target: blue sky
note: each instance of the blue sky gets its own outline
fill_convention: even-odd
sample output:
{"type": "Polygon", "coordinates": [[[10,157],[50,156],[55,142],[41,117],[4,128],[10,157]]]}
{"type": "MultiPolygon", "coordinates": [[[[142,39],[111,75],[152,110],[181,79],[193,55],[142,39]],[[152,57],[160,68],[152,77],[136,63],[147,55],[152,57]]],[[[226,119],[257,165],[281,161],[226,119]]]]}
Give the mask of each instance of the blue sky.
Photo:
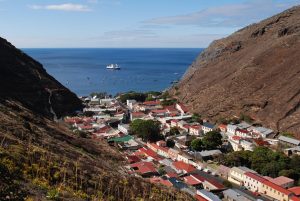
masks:
{"type": "Polygon", "coordinates": [[[207,47],[209,43],[216,39],[222,38],[247,25],[261,20],[284,10],[292,6],[300,4],[300,0],[42,0],[0,0],[0,35],[8,40],[18,47],[22,48],[27,47],[197,47],[207,47]]]}

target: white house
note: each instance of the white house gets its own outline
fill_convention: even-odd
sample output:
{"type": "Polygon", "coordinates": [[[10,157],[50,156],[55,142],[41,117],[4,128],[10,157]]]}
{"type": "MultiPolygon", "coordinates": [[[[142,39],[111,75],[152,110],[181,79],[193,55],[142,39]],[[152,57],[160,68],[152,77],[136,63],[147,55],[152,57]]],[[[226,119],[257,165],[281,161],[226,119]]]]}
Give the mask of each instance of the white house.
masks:
{"type": "Polygon", "coordinates": [[[189,131],[190,135],[198,135],[196,136],[200,135],[201,131],[201,126],[199,125],[192,125],[191,127],[190,125],[190,130],[189,131]]]}
{"type": "Polygon", "coordinates": [[[137,101],[135,100],[127,100],[127,103],[126,101],[128,108],[132,110],[135,103],[136,105],[137,101]]]}
{"type": "Polygon", "coordinates": [[[123,133],[127,135],[129,134],[129,124],[118,124],[118,130],[123,133]]]}
{"type": "Polygon", "coordinates": [[[262,191],[262,187],[263,183],[265,180],[262,176],[259,175],[251,172],[246,172],[244,175],[244,183],[243,183],[246,188],[253,192],[260,192],[262,191]]]}
{"type": "Polygon", "coordinates": [[[238,185],[243,185],[244,181],[244,176],[245,178],[244,174],[247,172],[257,173],[255,171],[243,166],[239,166],[241,167],[235,167],[231,168],[230,173],[229,171],[228,179],[229,181],[238,185]]]}
{"type": "Polygon", "coordinates": [[[206,134],[208,132],[213,131],[213,130],[215,126],[216,125],[211,124],[207,122],[204,122],[202,126],[203,133],[206,134]]]}
{"type": "Polygon", "coordinates": [[[227,133],[234,135],[236,134],[237,126],[235,125],[228,124],[227,127],[227,133]]]}

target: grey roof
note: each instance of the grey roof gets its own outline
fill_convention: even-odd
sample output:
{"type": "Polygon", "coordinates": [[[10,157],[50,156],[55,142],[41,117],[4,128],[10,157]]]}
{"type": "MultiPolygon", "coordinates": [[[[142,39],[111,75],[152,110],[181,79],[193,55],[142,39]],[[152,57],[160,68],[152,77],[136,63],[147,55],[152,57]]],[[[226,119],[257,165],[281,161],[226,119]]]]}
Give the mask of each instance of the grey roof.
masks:
{"type": "Polygon", "coordinates": [[[207,151],[202,151],[198,153],[203,157],[206,157],[216,155],[222,154],[223,153],[219,150],[211,150],[207,151]]]}
{"type": "Polygon", "coordinates": [[[172,160],[168,159],[164,159],[158,162],[160,163],[167,166],[171,166],[173,162],[172,160]]]}
{"type": "Polygon", "coordinates": [[[246,201],[251,201],[256,199],[249,199],[248,195],[247,198],[242,192],[231,189],[226,189],[228,190],[223,191],[224,196],[226,196],[233,199],[233,200],[246,201]]]}
{"type": "Polygon", "coordinates": [[[236,125],[236,126],[241,129],[246,129],[250,127],[251,127],[251,125],[245,122],[243,122],[236,125]]]}
{"type": "Polygon", "coordinates": [[[216,126],[212,124],[207,122],[204,122],[203,125],[205,127],[207,127],[212,129],[216,126]]]}
{"type": "Polygon", "coordinates": [[[206,198],[216,201],[221,201],[221,199],[217,196],[214,194],[203,189],[202,190],[198,190],[197,193],[199,195],[205,198],[206,198]]]}
{"type": "Polygon", "coordinates": [[[278,139],[281,141],[282,141],[293,144],[297,146],[300,145],[300,141],[299,140],[284,136],[281,135],[278,139]]]}

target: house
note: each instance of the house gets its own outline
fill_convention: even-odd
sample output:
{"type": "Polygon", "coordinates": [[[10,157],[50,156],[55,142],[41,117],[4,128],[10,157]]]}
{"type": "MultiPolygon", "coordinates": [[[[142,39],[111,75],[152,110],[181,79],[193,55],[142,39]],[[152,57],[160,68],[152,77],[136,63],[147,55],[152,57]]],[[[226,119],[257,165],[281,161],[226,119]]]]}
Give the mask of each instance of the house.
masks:
{"type": "Polygon", "coordinates": [[[145,113],[141,112],[134,112],[130,113],[130,120],[133,121],[136,119],[142,119],[146,116],[147,116],[145,113]]]}
{"type": "Polygon", "coordinates": [[[289,188],[288,190],[292,192],[292,194],[293,192],[295,196],[300,197],[300,186],[296,186],[296,187],[289,188]]]}
{"type": "Polygon", "coordinates": [[[177,127],[178,125],[179,120],[175,119],[172,119],[171,122],[171,127],[177,127]]]}
{"type": "Polygon", "coordinates": [[[219,131],[226,133],[227,131],[227,125],[223,124],[221,124],[217,127],[221,130],[219,131]]]}
{"type": "Polygon", "coordinates": [[[136,100],[127,100],[126,103],[129,109],[133,110],[134,104],[138,103],[137,102],[136,100]]]}
{"type": "Polygon", "coordinates": [[[168,150],[168,154],[169,158],[171,158],[173,160],[177,160],[179,152],[180,151],[171,148],[168,150]]]}
{"type": "Polygon", "coordinates": [[[281,135],[278,139],[280,141],[278,142],[289,147],[295,147],[300,146],[300,140],[299,140],[292,138],[284,136],[281,135]]]}
{"type": "Polygon", "coordinates": [[[292,195],[292,192],[291,192],[284,188],[275,184],[268,180],[264,180],[262,183],[261,193],[273,198],[274,199],[281,201],[288,201],[290,196],[292,195]]]}
{"type": "Polygon", "coordinates": [[[284,176],[280,176],[276,178],[264,177],[273,183],[277,185],[287,189],[288,188],[292,188],[290,187],[294,186],[294,182],[296,182],[292,179],[284,176]]]}
{"type": "Polygon", "coordinates": [[[254,133],[259,135],[263,138],[266,138],[272,134],[274,134],[274,131],[270,129],[262,127],[254,127],[252,131],[254,133]]]}
{"type": "Polygon", "coordinates": [[[191,174],[183,178],[185,183],[192,186],[198,186],[204,182],[205,180],[205,178],[197,174],[191,174]]]}
{"type": "Polygon", "coordinates": [[[227,133],[232,134],[230,135],[235,135],[238,128],[236,125],[228,124],[227,127],[227,133]]]}
{"type": "Polygon", "coordinates": [[[163,109],[158,109],[154,110],[151,110],[150,115],[153,117],[163,117],[167,116],[167,110],[163,109]]]}
{"type": "Polygon", "coordinates": [[[197,152],[196,151],[195,156],[197,159],[201,159],[205,161],[210,160],[211,160],[215,157],[222,154],[222,152],[221,151],[217,149],[218,150],[207,150],[199,152],[197,152]]]}
{"type": "Polygon", "coordinates": [[[225,201],[253,201],[253,199],[249,199],[247,195],[246,195],[240,191],[238,191],[235,189],[228,189],[224,191],[223,190],[224,200],[225,201]]]}
{"type": "Polygon", "coordinates": [[[255,147],[255,145],[251,142],[247,140],[241,140],[240,142],[240,146],[243,148],[241,149],[247,151],[248,150],[249,151],[253,151],[255,147]]]}
{"type": "Polygon", "coordinates": [[[257,173],[255,171],[243,166],[238,166],[240,167],[235,167],[231,168],[231,169],[229,173],[228,181],[229,181],[238,185],[243,185],[244,181],[244,174],[247,172],[257,173]]]}
{"type": "Polygon", "coordinates": [[[192,125],[191,127],[190,125],[190,130],[189,131],[190,135],[194,135],[199,136],[201,133],[201,128],[203,128],[199,125],[192,125]]]}
{"type": "Polygon", "coordinates": [[[138,163],[134,163],[129,166],[137,173],[143,176],[144,177],[149,177],[157,175],[159,175],[154,165],[152,164],[154,163],[148,162],[136,162],[138,163]]]}
{"type": "Polygon", "coordinates": [[[189,161],[193,161],[193,157],[190,156],[190,155],[183,153],[179,153],[177,157],[178,162],[179,161],[182,161],[188,164],[191,162],[189,161]]]}
{"type": "Polygon", "coordinates": [[[133,154],[138,155],[143,155],[147,157],[152,160],[159,161],[163,159],[159,156],[158,155],[157,153],[150,149],[143,147],[139,149],[138,150],[138,151],[133,154]]]}
{"type": "Polygon", "coordinates": [[[160,184],[168,187],[172,187],[174,185],[168,180],[163,179],[159,177],[154,176],[156,177],[154,177],[150,178],[150,183],[160,184]]]}
{"type": "Polygon", "coordinates": [[[129,124],[118,124],[118,130],[123,133],[127,135],[129,134],[129,128],[130,128],[129,124]]]}
{"type": "Polygon", "coordinates": [[[176,109],[180,111],[181,115],[183,115],[189,112],[188,111],[188,110],[186,106],[180,103],[176,103],[175,108],[176,106],[176,109]]]}
{"type": "Polygon", "coordinates": [[[213,130],[215,126],[215,125],[212,124],[207,122],[204,122],[202,126],[203,133],[206,134],[208,132],[213,131],[213,130]]]}
{"type": "Polygon", "coordinates": [[[203,189],[201,190],[197,190],[195,197],[198,201],[221,201],[221,199],[217,196],[214,194],[203,189]]]}
{"type": "Polygon", "coordinates": [[[236,135],[244,138],[251,137],[250,134],[251,133],[247,130],[243,129],[237,129],[236,131],[236,135]]]}
{"type": "Polygon", "coordinates": [[[246,172],[244,178],[244,183],[243,183],[245,187],[249,190],[253,192],[262,192],[262,187],[263,183],[265,180],[266,179],[256,173],[250,172],[246,172]]]}
{"type": "Polygon", "coordinates": [[[177,161],[173,162],[172,166],[174,170],[176,170],[177,173],[184,173],[184,174],[195,171],[196,169],[195,167],[182,161],[177,161]]]}
{"type": "Polygon", "coordinates": [[[218,175],[226,179],[227,179],[231,168],[228,167],[223,165],[219,165],[221,166],[218,166],[217,173],[218,175]]]}
{"type": "Polygon", "coordinates": [[[206,178],[204,182],[202,184],[204,189],[209,190],[207,191],[220,190],[226,189],[226,187],[218,181],[214,179],[212,179],[206,178]]]}
{"type": "Polygon", "coordinates": [[[295,147],[286,149],[284,149],[284,153],[289,156],[294,155],[300,155],[300,146],[295,147]]]}
{"type": "Polygon", "coordinates": [[[126,158],[130,165],[131,164],[136,163],[141,161],[141,159],[137,156],[133,155],[130,155],[126,156],[126,158]]]}
{"type": "Polygon", "coordinates": [[[236,124],[236,125],[238,129],[245,130],[250,130],[251,127],[253,127],[249,124],[245,122],[240,122],[242,123],[236,124]]]}

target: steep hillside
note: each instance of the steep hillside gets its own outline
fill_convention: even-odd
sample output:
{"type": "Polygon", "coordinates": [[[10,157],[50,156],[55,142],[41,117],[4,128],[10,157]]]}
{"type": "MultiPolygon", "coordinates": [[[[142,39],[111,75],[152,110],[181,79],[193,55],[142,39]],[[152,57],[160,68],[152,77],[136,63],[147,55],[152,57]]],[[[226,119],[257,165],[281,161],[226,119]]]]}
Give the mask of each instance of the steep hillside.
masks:
{"type": "Polygon", "coordinates": [[[52,118],[55,112],[58,118],[70,112],[74,112],[76,110],[81,109],[81,102],[75,95],[47,73],[40,63],[37,62],[16,48],[4,39],[0,37],[0,98],[5,100],[9,99],[12,100],[16,100],[20,102],[28,108],[38,113],[52,118]]]}
{"type": "Polygon", "coordinates": [[[257,24],[254,24],[240,30],[226,38],[215,41],[203,52],[199,56],[186,73],[178,85],[171,90],[171,93],[178,96],[179,100],[183,101],[195,111],[213,120],[217,120],[221,117],[226,117],[239,116],[241,113],[249,115],[259,122],[276,130],[281,131],[287,130],[296,133],[300,133],[300,32],[300,6],[298,6],[263,21],[257,24]]]}
{"type": "Polygon", "coordinates": [[[0,43],[0,161],[0,200],[111,200],[194,200],[187,195],[174,190],[151,184],[140,178],[131,177],[124,173],[124,160],[118,151],[110,147],[106,143],[80,137],[70,131],[63,123],[59,123],[52,120],[53,115],[61,116],[70,113],[82,106],[75,95],[46,73],[41,65],[2,39],[0,43]]]}

